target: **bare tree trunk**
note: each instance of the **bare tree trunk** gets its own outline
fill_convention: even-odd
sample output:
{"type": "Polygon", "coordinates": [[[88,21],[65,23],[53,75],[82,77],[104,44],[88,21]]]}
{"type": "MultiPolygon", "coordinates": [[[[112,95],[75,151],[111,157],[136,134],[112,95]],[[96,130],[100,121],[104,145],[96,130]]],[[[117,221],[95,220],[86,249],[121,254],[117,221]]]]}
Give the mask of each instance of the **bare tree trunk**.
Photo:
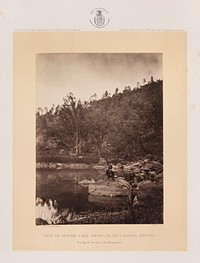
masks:
{"type": "Polygon", "coordinates": [[[139,136],[139,140],[140,146],[141,148],[145,155],[146,153],[147,155],[147,152],[144,146],[140,137],[139,136]]]}
{"type": "Polygon", "coordinates": [[[79,148],[78,146],[78,151],[81,156],[82,152],[82,147],[83,141],[81,137],[79,140],[79,146],[78,144],[79,148]]]}
{"type": "Polygon", "coordinates": [[[101,155],[100,150],[98,146],[97,147],[98,156],[100,159],[101,155]]]}
{"type": "Polygon", "coordinates": [[[75,146],[76,152],[75,150],[76,157],[79,153],[79,149],[78,147],[79,141],[78,132],[76,130],[75,135],[75,146]]]}

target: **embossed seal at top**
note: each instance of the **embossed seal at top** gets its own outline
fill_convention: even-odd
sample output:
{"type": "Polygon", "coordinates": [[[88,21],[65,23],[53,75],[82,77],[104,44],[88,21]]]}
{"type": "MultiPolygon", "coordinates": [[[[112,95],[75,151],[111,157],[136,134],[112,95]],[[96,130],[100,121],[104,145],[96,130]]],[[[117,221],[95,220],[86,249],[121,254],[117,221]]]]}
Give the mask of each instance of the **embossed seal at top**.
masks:
{"type": "Polygon", "coordinates": [[[109,12],[103,8],[96,8],[90,12],[91,16],[90,21],[92,25],[98,28],[102,28],[106,26],[109,22],[110,20],[108,16],[109,14],[109,12]]]}

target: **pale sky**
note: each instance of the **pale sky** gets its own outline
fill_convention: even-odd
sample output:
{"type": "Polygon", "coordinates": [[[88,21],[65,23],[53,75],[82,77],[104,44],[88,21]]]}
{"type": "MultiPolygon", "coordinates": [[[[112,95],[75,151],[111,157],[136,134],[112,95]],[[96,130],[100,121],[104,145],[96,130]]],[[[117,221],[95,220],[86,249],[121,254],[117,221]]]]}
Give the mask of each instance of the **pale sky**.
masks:
{"type": "Polygon", "coordinates": [[[112,94],[113,94],[118,86],[120,92],[127,86],[136,87],[138,81],[143,85],[143,79],[149,81],[152,75],[156,81],[156,79],[162,79],[162,54],[152,53],[88,53],[55,53],[51,54],[37,54],[36,59],[36,84],[37,96],[36,107],[46,107],[50,108],[54,104],[55,106],[63,104],[63,98],[71,91],[77,99],[88,100],[95,92],[100,99],[106,90],[112,94]]]}

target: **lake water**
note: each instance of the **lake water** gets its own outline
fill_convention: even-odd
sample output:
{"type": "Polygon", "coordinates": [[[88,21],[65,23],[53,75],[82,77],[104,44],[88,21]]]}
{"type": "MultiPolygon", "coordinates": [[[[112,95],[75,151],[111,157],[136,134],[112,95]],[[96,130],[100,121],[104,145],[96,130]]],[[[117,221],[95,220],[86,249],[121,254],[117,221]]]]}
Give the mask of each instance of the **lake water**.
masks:
{"type": "Polygon", "coordinates": [[[77,183],[85,179],[89,180],[94,179],[95,181],[105,179],[105,170],[87,169],[77,170],[79,169],[63,169],[59,170],[55,169],[36,169],[36,197],[42,197],[48,199],[56,200],[59,205],[63,208],[72,208],[78,211],[83,211],[89,209],[96,210],[100,206],[94,202],[91,203],[89,200],[88,191],[88,187],[83,187],[77,183]]]}

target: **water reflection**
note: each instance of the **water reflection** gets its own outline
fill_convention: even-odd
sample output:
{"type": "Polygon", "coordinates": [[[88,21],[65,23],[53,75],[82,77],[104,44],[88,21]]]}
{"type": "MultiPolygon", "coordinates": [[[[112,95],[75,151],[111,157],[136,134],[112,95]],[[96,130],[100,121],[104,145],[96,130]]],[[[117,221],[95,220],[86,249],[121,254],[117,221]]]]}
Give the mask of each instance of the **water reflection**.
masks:
{"type": "Polygon", "coordinates": [[[88,187],[83,187],[77,183],[85,179],[89,180],[94,179],[95,181],[99,180],[103,180],[105,177],[105,170],[87,169],[82,170],[68,169],[59,170],[53,169],[36,169],[36,197],[42,197],[48,199],[56,200],[60,207],[65,208],[72,208],[78,211],[79,210],[94,209],[95,207],[94,203],[89,202],[88,197],[88,187]]]}

